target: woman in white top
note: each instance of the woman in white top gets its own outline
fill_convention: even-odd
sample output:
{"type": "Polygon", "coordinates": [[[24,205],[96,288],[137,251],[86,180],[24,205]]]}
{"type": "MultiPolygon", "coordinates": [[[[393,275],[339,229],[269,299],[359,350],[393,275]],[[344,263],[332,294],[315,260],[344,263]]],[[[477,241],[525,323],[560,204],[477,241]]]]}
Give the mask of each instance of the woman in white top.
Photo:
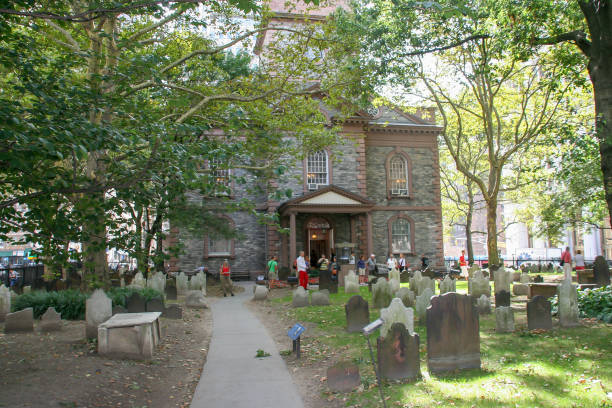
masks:
{"type": "Polygon", "coordinates": [[[389,270],[396,268],[397,268],[397,261],[395,257],[394,257],[392,253],[389,253],[389,256],[386,263],[389,270]]]}
{"type": "Polygon", "coordinates": [[[577,270],[584,270],[585,268],[584,257],[581,252],[581,250],[577,250],[576,253],[575,258],[574,256],[575,268],[577,270]]]}

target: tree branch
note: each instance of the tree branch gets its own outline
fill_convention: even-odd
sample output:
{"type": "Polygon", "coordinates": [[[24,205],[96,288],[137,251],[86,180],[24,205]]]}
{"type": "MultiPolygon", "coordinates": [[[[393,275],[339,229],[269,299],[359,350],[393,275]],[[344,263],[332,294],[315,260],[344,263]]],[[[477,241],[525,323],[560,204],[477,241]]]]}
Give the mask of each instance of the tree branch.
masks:
{"type": "Polygon", "coordinates": [[[587,35],[584,31],[580,30],[576,30],[569,32],[563,33],[552,37],[536,38],[532,40],[532,44],[537,45],[552,45],[564,42],[572,42],[576,44],[579,48],[586,56],[590,57],[591,41],[587,40],[587,35]]]}
{"type": "Polygon", "coordinates": [[[401,54],[399,55],[402,57],[419,56],[450,49],[457,47],[465,43],[478,39],[483,39],[491,37],[485,34],[476,34],[466,38],[450,44],[445,46],[436,47],[424,50],[417,51],[401,54]]]}

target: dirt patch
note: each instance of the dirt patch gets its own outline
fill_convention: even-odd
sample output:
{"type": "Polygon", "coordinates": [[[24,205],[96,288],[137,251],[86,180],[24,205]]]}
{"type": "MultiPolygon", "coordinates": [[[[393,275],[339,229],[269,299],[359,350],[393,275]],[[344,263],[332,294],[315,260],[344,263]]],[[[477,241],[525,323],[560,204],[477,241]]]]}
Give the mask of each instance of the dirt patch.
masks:
{"type": "Polygon", "coordinates": [[[49,334],[39,333],[37,326],[34,333],[14,334],[3,334],[3,325],[0,325],[0,358],[0,407],[131,407],[148,408],[185,407],[189,406],[205,361],[212,330],[212,315],[210,310],[193,310],[183,308],[183,320],[161,319],[163,338],[151,362],[108,359],[100,356],[95,352],[96,344],[84,341],[85,321],[63,321],[63,331],[49,334]]]}
{"type": "MultiPolygon", "coordinates": [[[[308,325],[302,341],[302,358],[297,360],[295,354],[283,355],[284,359],[301,395],[306,408],[327,408],[344,407],[342,394],[333,394],[328,391],[326,383],[327,368],[336,362],[332,354],[323,360],[317,359],[316,361],[310,360],[307,356],[313,346],[308,345],[321,334],[314,326],[308,325]]],[[[249,301],[245,303],[264,325],[276,343],[278,351],[291,350],[292,342],[286,333],[295,323],[287,318],[281,311],[281,307],[266,301],[262,302],[249,301]]],[[[270,292],[270,298],[283,297],[290,293],[290,289],[275,289],[270,292]]]]}

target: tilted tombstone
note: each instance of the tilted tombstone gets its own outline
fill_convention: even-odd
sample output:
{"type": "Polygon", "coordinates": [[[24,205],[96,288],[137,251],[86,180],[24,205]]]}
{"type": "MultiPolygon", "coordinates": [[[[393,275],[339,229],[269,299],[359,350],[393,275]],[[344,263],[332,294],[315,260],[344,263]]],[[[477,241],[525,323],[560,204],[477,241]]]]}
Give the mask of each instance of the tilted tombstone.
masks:
{"type": "Polygon", "coordinates": [[[8,313],[5,318],[4,329],[5,333],[26,332],[33,332],[33,308],[30,307],[13,313],[8,313]]]}
{"type": "Polygon", "coordinates": [[[130,286],[138,288],[145,288],[146,284],[146,281],[143,276],[141,272],[137,272],[131,282],[130,286]]]}
{"type": "Polygon", "coordinates": [[[557,286],[558,302],[558,313],[560,325],[563,327],[574,327],[579,325],[579,312],[577,298],[577,287],[568,279],[557,286]]]}
{"type": "Polygon", "coordinates": [[[181,272],[177,275],[176,280],[176,284],[177,294],[180,296],[184,296],[186,293],[188,289],[188,278],[185,274],[184,272],[181,272]]]}
{"type": "Polygon", "coordinates": [[[48,307],[47,311],[42,315],[41,320],[41,324],[40,326],[41,332],[45,332],[60,331],[62,327],[61,318],[61,314],[55,311],[54,307],[48,307]]]}
{"type": "Polygon", "coordinates": [[[187,291],[185,299],[185,306],[191,308],[203,309],[207,309],[208,307],[204,294],[201,290],[191,290],[187,291]]]}
{"type": "Polygon", "coordinates": [[[490,314],[491,312],[491,305],[490,300],[487,296],[483,294],[477,299],[476,303],[476,307],[477,309],[479,314],[490,314]]]}
{"type": "Polygon", "coordinates": [[[89,339],[95,339],[98,335],[98,326],[107,320],[112,317],[112,302],[102,289],[96,289],[91,296],[91,297],[86,300],[86,337],[89,339]]]}
{"type": "Polygon", "coordinates": [[[412,291],[407,287],[401,287],[396,294],[396,297],[401,299],[405,307],[414,307],[415,305],[415,295],[413,291],[412,291]]]}
{"type": "Polygon", "coordinates": [[[325,306],[330,305],[329,292],[327,289],[323,289],[312,293],[311,298],[311,305],[316,306],[325,306]]]}
{"type": "Polygon", "coordinates": [[[345,277],[344,282],[345,293],[358,293],[360,292],[359,285],[359,279],[355,272],[351,270],[352,271],[348,271],[348,273],[345,277]]]}
{"type": "Polygon", "coordinates": [[[338,293],[338,282],[333,280],[332,277],[331,271],[327,270],[319,271],[319,290],[327,289],[331,293],[338,293]]]}
{"type": "Polygon", "coordinates": [[[295,307],[304,307],[309,305],[309,300],[308,293],[302,286],[298,286],[298,287],[294,292],[293,290],[292,306],[295,307]]]}
{"type": "Polygon", "coordinates": [[[475,299],[477,299],[483,294],[490,298],[491,294],[491,290],[490,283],[489,279],[484,277],[482,271],[476,271],[473,278],[468,280],[468,291],[471,296],[475,299]]]}
{"type": "Polygon", "coordinates": [[[421,377],[419,351],[419,338],[418,334],[411,334],[402,323],[394,323],[388,331],[386,337],[379,337],[377,340],[377,350],[378,368],[380,377],[389,380],[414,380],[421,377]]]}
{"type": "Polygon", "coordinates": [[[441,294],[442,294],[450,292],[456,292],[456,280],[452,279],[448,274],[444,279],[439,282],[440,295],[441,294]]]}
{"type": "Polygon", "coordinates": [[[358,295],[356,295],[351,297],[345,306],[345,311],[347,323],[347,332],[359,332],[370,322],[368,302],[358,295]]]}
{"type": "Polygon", "coordinates": [[[11,296],[10,289],[4,285],[0,284],[0,322],[4,321],[6,316],[11,310],[11,296]]]}
{"type": "Polygon", "coordinates": [[[424,293],[424,291],[428,288],[431,290],[432,294],[435,293],[435,281],[429,277],[423,277],[418,284],[418,288],[419,288],[417,295],[420,295],[424,293]]]}
{"type": "Polygon", "coordinates": [[[430,373],[436,374],[456,370],[480,368],[480,346],[478,314],[469,295],[465,295],[454,292],[450,292],[443,295],[434,296],[431,301],[431,306],[427,310],[427,341],[428,365],[430,373]]]}
{"type": "Polygon", "coordinates": [[[390,286],[387,280],[381,277],[372,287],[372,296],[373,306],[375,309],[379,309],[387,307],[390,303],[393,297],[390,286]]]}
{"type": "MultiPolygon", "coordinates": [[[[511,300],[511,296],[509,292],[505,290],[501,290],[503,291],[497,292],[495,294],[495,305],[496,307],[501,306],[510,306],[511,300]]],[[[500,272],[499,270],[498,273],[500,272]]]]}
{"type": "Polygon", "coordinates": [[[527,310],[528,330],[534,330],[538,329],[543,330],[551,330],[552,326],[551,303],[543,296],[537,295],[527,302],[527,310]]]}
{"type": "Polygon", "coordinates": [[[327,373],[327,384],[331,392],[349,392],[356,388],[361,384],[361,380],[358,366],[350,362],[347,361],[338,363],[333,366],[328,368],[327,373]]]}
{"type": "Polygon", "coordinates": [[[513,309],[508,306],[503,306],[497,307],[497,305],[495,309],[496,325],[496,331],[502,333],[508,332],[512,332],[515,330],[514,323],[514,316],[513,309]]]}
{"type": "Polygon", "coordinates": [[[421,324],[423,324],[426,318],[426,311],[428,307],[429,307],[431,303],[431,299],[434,295],[433,291],[429,288],[425,288],[422,294],[416,297],[415,307],[417,315],[421,324]]]}
{"type": "MultiPolygon", "coordinates": [[[[512,281],[512,271],[506,270],[503,266],[496,270],[494,277],[494,285],[496,297],[497,299],[497,294],[504,291],[510,294],[510,289],[512,281]]],[[[509,302],[508,305],[505,304],[501,306],[508,306],[509,302]]]]}
{"type": "Polygon", "coordinates": [[[383,324],[380,331],[382,337],[386,337],[389,330],[394,323],[402,323],[406,328],[410,334],[414,334],[414,310],[409,307],[405,307],[400,298],[394,298],[389,306],[389,307],[381,309],[380,314],[383,324]]]}
{"type": "Polygon", "coordinates": [[[268,295],[268,288],[262,285],[255,285],[254,290],[254,294],[253,299],[257,301],[264,300],[266,300],[268,295]]]}
{"type": "Polygon", "coordinates": [[[128,313],[142,313],[146,311],[146,303],[144,298],[137,292],[133,292],[128,298],[126,304],[128,313]]]}
{"type": "Polygon", "coordinates": [[[163,299],[158,298],[154,298],[146,302],[146,312],[158,312],[163,313],[165,309],[163,299]]]}
{"type": "Polygon", "coordinates": [[[607,262],[603,256],[596,256],[593,267],[593,272],[595,283],[599,286],[605,286],[610,285],[610,272],[609,267],[607,262]]]}

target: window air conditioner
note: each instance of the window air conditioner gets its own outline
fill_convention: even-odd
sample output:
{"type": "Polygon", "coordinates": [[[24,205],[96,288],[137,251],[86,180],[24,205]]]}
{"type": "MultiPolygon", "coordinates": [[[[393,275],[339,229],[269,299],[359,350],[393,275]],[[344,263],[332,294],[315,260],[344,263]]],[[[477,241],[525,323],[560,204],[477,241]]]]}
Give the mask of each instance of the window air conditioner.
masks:
{"type": "Polygon", "coordinates": [[[408,190],[406,189],[400,189],[399,192],[400,195],[404,196],[408,195],[408,190]]]}
{"type": "Polygon", "coordinates": [[[400,195],[400,191],[402,190],[396,189],[392,189],[391,192],[392,195],[400,195]]]}
{"type": "Polygon", "coordinates": [[[311,190],[317,190],[318,188],[318,184],[314,183],[308,183],[308,189],[311,190]]]}

